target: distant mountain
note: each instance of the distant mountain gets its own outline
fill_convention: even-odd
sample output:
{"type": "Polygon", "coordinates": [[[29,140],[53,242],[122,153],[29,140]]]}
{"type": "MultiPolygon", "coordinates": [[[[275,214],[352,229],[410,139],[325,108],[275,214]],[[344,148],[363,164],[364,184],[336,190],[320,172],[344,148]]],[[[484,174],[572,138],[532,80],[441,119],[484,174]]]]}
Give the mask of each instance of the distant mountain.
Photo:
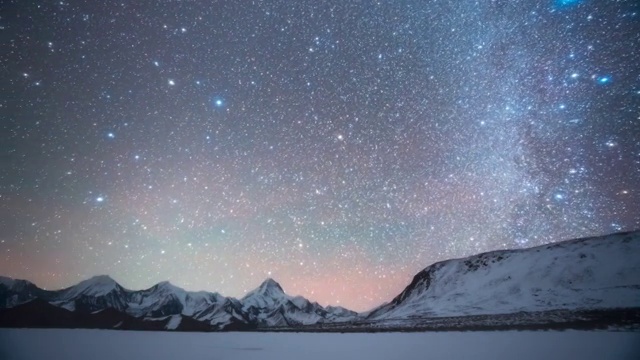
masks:
{"type": "Polygon", "coordinates": [[[52,293],[41,289],[29,281],[23,280],[16,280],[6,277],[0,276],[0,308],[5,308],[12,307],[30,300],[37,298],[47,299],[52,293]]]}
{"type": "Polygon", "coordinates": [[[102,275],[93,277],[78,284],[45,297],[54,305],[64,308],[71,311],[92,312],[112,308],[121,311],[127,310],[128,291],[122,287],[109,276],[102,275]]]}
{"type": "MultiPolygon", "coordinates": [[[[106,311],[110,314],[119,313],[125,316],[146,321],[144,324],[129,320],[130,328],[153,329],[158,327],[170,330],[193,329],[202,329],[201,324],[206,324],[208,330],[244,330],[259,327],[268,327],[306,325],[322,322],[350,321],[358,314],[342,308],[324,308],[316,303],[312,303],[300,296],[294,297],[287,295],[279,284],[272,279],[268,279],[256,289],[250,292],[241,300],[225,297],[217,293],[187,291],[168,282],[161,282],[146,290],[133,291],[124,288],[108,276],[102,275],[90,278],[68,288],[56,291],[46,291],[27,281],[0,277],[0,309],[5,308],[11,310],[2,312],[7,320],[11,314],[21,314],[27,310],[39,312],[45,311],[54,306],[67,312],[54,311],[51,316],[53,320],[44,322],[59,323],[63,328],[74,321],[78,322],[77,327],[85,327],[97,318],[84,316],[88,314],[94,315],[106,311]]],[[[105,324],[97,322],[94,326],[101,327],[105,324]]],[[[8,325],[0,320],[0,327],[8,325]]]]}
{"type": "Polygon", "coordinates": [[[290,326],[308,325],[325,322],[355,320],[357,313],[341,308],[336,308],[330,307],[324,308],[314,301],[313,303],[300,296],[292,297],[286,294],[277,282],[272,279],[267,279],[256,289],[250,292],[240,300],[243,305],[243,309],[249,316],[250,321],[261,327],[290,326]]]}
{"type": "Polygon", "coordinates": [[[402,292],[391,301],[368,312],[359,314],[341,307],[323,307],[300,296],[289,296],[274,279],[268,279],[240,300],[215,293],[187,291],[168,282],[161,282],[148,289],[136,291],[125,289],[108,276],[97,276],[83,281],[74,286],[56,291],[44,290],[27,281],[0,277],[0,327],[62,327],[151,330],[200,331],[268,329],[293,329],[307,331],[357,331],[482,329],[579,328],[586,329],[616,327],[640,329],[640,231],[567,241],[526,249],[489,252],[469,257],[438,262],[419,272],[402,292]]]}
{"type": "Polygon", "coordinates": [[[390,302],[368,313],[367,320],[383,320],[490,314],[501,314],[555,310],[580,310],[634,308],[640,308],[640,232],[635,232],[567,241],[521,250],[494,251],[465,258],[438,262],[419,272],[405,289],[390,302]]]}

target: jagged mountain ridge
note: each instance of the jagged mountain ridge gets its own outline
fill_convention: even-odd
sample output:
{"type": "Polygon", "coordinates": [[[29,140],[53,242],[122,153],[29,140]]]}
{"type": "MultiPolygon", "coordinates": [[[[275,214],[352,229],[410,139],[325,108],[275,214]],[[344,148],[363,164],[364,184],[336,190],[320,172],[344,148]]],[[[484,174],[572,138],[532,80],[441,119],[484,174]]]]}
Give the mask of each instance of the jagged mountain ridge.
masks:
{"type": "Polygon", "coordinates": [[[343,308],[331,307],[323,307],[316,302],[311,302],[305,298],[300,296],[290,296],[285,293],[278,283],[271,279],[267,279],[256,289],[248,293],[240,300],[243,305],[243,310],[249,315],[250,321],[265,327],[310,325],[325,322],[355,320],[358,315],[357,313],[343,308]]]}
{"type": "Polygon", "coordinates": [[[565,241],[526,249],[495,251],[459,259],[448,260],[436,263],[419,272],[405,289],[390,302],[367,313],[367,319],[386,321],[399,319],[492,314],[502,314],[567,309],[572,310],[595,309],[640,308],[640,231],[597,237],[565,241]]]}
{"type": "Polygon", "coordinates": [[[333,308],[326,309],[299,296],[294,297],[287,295],[279,284],[274,279],[267,279],[256,289],[250,292],[241,300],[206,291],[194,292],[185,290],[165,281],[157,284],[148,289],[135,291],[126,289],[108,276],[102,275],[90,278],[66,289],[54,291],[44,290],[27,281],[0,277],[0,308],[11,308],[34,299],[44,300],[52,305],[74,312],[94,313],[108,309],[116,310],[130,316],[155,321],[171,318],[167,326],[175,326],[186,318],[209,324],[215,330],[237,329],[251,327],[266,327],[295,325],[352,320],[358,314],[348,310],[333,308]]]}

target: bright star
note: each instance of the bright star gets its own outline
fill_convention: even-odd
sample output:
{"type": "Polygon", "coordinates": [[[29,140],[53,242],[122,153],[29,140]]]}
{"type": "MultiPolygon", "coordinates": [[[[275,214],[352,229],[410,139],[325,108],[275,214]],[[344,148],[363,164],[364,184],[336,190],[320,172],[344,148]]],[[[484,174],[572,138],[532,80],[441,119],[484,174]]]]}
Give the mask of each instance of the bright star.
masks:
{"type": "Polygon", "coordinates": [[[578,4],[583,0],[557,0],[557,3],[561,6],[569,6],[578,4]]]}
{"type": "Polygon", "coordinates": [[[175,85],[175,81],[171,79],[170,80],[169,78],[168,83],[170,86],[174,86],[175,85]]]}
{"type": "Polygon", "coordinates": [[[211,105],[217,108],[223,108],[225,104],[225,102],[223,98],[219,96],[214,96],[211,101],[211,105]]]}
{"type": "Polygon", "coordinates": [[[109,132],[107,135],[107,137],[112,139],[115,138],[115,134],[113,132],[109,132]]]}

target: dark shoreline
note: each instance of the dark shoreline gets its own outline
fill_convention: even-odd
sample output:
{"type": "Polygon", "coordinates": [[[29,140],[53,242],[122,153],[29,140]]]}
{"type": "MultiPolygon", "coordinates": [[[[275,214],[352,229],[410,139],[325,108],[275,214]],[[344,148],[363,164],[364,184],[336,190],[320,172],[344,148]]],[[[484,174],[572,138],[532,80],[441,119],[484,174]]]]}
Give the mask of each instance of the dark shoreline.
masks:
{"type": "Polygon", "coordinates": [[[215,330],[211,325],[186,317],[182,319],[181,326],[174,330],[167,330],[165,327],[168,320],[151,321],[133,317],[119,312],[114,309],[101,313],[93,314],[72,312],[35,301],[15,308],[0,310],[0,328],[40,328],[93,329],[145,331],[210,332],[280,332],[313,333],[376,333],[399,332],[502,331],[553,331],[576,330],[625,331],[640,332],[640,308],[581,310],[555,310],[535,312],[523,312],[508,314],[473,315],[431,318],[427,317],[404,319],[394,319],[371,321],[364,320],[353,322],[277,327],[241,326],[224,330],[215,330]]]}

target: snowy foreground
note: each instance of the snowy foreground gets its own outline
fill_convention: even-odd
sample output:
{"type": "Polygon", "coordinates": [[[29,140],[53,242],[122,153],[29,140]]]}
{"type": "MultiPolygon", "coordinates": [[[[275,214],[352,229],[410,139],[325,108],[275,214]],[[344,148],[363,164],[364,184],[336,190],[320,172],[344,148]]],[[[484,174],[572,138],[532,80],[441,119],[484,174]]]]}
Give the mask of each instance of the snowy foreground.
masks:
{"type": "Polygon", "coordinates": [[[0,359],[8,360],[29,359],[236,359],[258,359],[262,360],[279,359],[329,360],[346,359],[511,359],[640,359],[640,333],[624,332],[587,332],[577,331],[555,332],[469,332],[340,334],[318,333],[186,333],[57,329],[0,329],[0,359]]]}

